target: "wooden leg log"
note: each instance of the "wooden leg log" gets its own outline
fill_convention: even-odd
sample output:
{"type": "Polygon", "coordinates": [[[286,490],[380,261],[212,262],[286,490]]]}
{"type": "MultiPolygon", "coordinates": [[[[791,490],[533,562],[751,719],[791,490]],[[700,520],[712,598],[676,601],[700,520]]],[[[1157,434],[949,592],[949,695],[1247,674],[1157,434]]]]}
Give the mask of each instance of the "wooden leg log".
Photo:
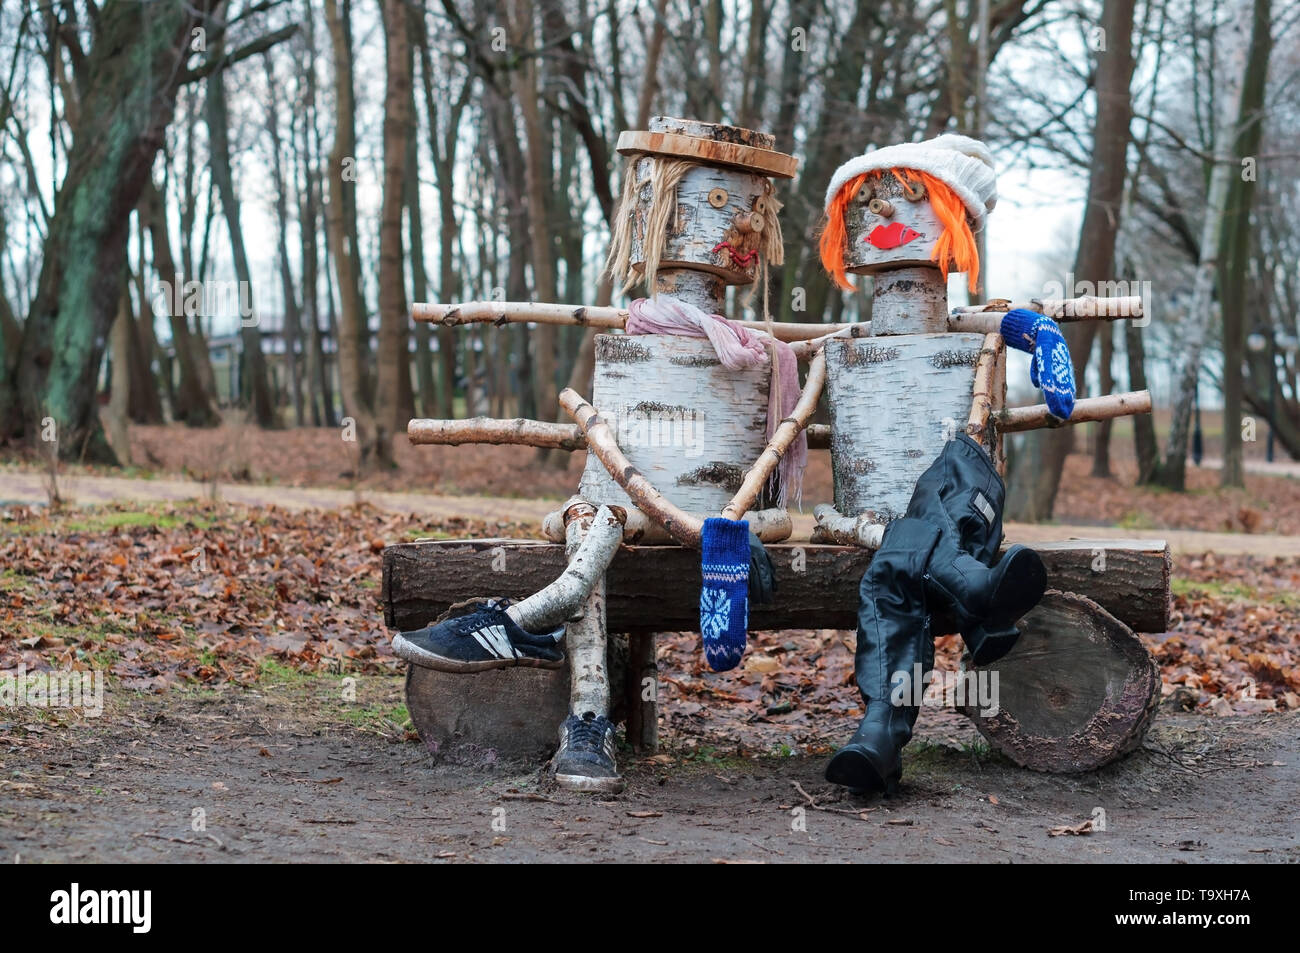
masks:
{"type": "Polygon", "coordinates": [[[651,633],[638,633],[629,636],[627,674],[625,690],[627,715],[626,734],[628,742],[638,754],[654,754],[658,749],[658,709],[657,705],[658,685],[655,635],[651,633]]]}
{"type": "Polygon", "coordinates": [[[1075,773],[1094,770],[1139,747],[1159,702],[1161,682],[1157,664],[1133,631],[1089,598],[1050,589],[1040,604],[1020,621],[1021,639],[1008,655],[978,673],[997,674],[996,713],[984,713],[969,704],[963,709],[990,743],[1022,767],[1048,772],[1075,773]]]}
{"type": "MultiPolygon", "coordinates": [[[[600,716],[609,715],[610,691],[606,657],[605,567],[609,565],[607,559],[597,573],[595,565],[590,567],[593,578],[578,612],[567,624],[564,643],[572,672],[571,677],[569,712],[580,715],[590,712],[600,716]]],[[[584,548],[602,520],[601,516],[580,515],[569,521],[566,550],[571,568],[582,557],[584,548]]],[[[608,508],[602,506],[601,513],[608,513],[608,508]]]]}
{"type": "Polygon", "coordinates": [[[564,570],[557,579],[542,589],[508,608],[507,613],[521,628],[531,632],[546,632],[574,616],[593,589],[603,584],[604,575],[622,540],[623,510],[616,514],[610,507],[600,507],[599,511],[587,504],[566,509],[570,532],[568,538],[571,554],[564,570]],[[574,524],[581,526],[580,534],[574,537],[574,524]]]}

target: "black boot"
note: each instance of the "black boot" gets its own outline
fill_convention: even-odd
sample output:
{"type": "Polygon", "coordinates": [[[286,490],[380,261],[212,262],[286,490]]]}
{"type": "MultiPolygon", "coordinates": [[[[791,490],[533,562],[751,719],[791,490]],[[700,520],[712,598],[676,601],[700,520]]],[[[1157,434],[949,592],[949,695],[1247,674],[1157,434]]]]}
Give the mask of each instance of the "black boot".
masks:
{"type": "Polygon", "coordinates": [[[879,548],[861,582],[855,666],[855,674],[867,711],[854,737],[827,763],[826,780],[858,790],[879,790],[893,794],[901,777],[901,750],[911,736],[925,677],[933,664],[934,651],[924,581],[925,567],[941,534],[935,526],[919,520],[906,518],[890,523],[879,548]]]}
{"type": "Polygon", "coordinates": [[[1046,588],[1046,569],[1037,553],[1025,546],[1013,546],[998,560],[997,554],[1001,539],[1005,487],[988,454],[966,434],[958,434],[917,482],[906,516],[928,521],[942,531],[926,572],[926,586],[933,610],[950,617],[961,632],[976,665],[986,665],[1008,653],[1020,635],[1014,623],[1037,604],[1046,588]]]}

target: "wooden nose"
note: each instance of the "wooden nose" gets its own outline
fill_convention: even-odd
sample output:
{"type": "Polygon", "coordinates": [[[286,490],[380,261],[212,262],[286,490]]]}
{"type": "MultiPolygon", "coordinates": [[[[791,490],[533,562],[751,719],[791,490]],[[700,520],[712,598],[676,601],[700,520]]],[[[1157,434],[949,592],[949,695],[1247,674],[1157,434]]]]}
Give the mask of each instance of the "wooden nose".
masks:
{"type": "Polygon", "coordinates": [[[883,217],[892,217],[894,213],[894,207],[889,201],[877,198],[872,198],[868,204],[869,211],[883,217]]]}

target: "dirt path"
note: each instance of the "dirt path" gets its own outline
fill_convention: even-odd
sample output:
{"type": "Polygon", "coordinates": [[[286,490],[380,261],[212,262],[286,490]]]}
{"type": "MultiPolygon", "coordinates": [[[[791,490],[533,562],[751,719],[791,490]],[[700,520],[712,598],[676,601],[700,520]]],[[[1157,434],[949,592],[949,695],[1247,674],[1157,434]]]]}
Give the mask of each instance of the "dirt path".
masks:
{"type": "MultiPolygon", "coordinates": [[[[221,483],[218,490],[219,499],[249,505],[274,505],[292,509],[334,509],[363,501],[390,512],[424,514],[433,519],[456,517],[540,522],[557,505],[557,501],[524,498],[344,490],[335,488],[307,488],[259,484],[221,483]]],[[[1007,538],[1029,543],[1076,538],[1131,538],[1166,539],[1174,552],[1240,554],[1272,556],[1300,556],[1300,537],[1291,536],[1164,529],[1152,530],[1069,525],[1007,523],[1007,538]]],[[[113,501],[154,502],[177,501],[208,497],[209,485],[181,479],[143,479],[78,475],[60,479],[62,496],[76,504],[95,504],[113,501]]],[[[0,503],[42,504],[48,499],[40,472],[7,468],[0,470],[0,503]]],[[[814,526],[811,513],[794,514],[794,539],[808,539],[814,526]]]]}
{"type": "Polygon", "coordinates": [[[1219,719],[1161,712],[1144,748],[1117,766],[1077,778],[1024,772],[990,753],[958,717],[928,718],[911,748],[903,791],[888,801],[852,797],[821,780],[822,758],[770,756],[744,759],[697,747],[666,730],[669,753],[639,762],[622,753],[630,784],[624,796],[604,800],[550,790],[535,769],[436,765],[418,743],[407,742],[378,714],[400,703],[399,678],[359,678],[355,704],[343,703],[339,677],[315,676],[256,688],[149,695],[115,692],[103,717],[72,726],[45,720],[25,726],[0,721],[0,863],[70,861],[668,861],[818,862],[1057,860],[1088,862],[1300,861],[1300,834],[1293,820],[1300,789],[1300,717],[1294,714],[1219,719]],[[1107,829],[1087,836],[1049,836],[1048,829],[1101,816],[1107,829]]]}

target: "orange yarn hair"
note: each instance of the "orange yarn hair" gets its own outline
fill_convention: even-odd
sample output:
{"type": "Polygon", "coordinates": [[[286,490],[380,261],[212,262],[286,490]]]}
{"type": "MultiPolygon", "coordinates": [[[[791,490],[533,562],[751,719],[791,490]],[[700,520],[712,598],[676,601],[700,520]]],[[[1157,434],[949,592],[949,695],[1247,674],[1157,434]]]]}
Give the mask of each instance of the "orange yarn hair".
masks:
{"type": "MultiPolygon", "coordinates": [[[[890,169],[891,173],[903,184],[921,182],[944,230],[931,250],[931,258],[939,267],[946,278],[950,270],[967,273],[970,291],[974,292],[978,285],[979,263],[977,246],[967,218],[965,205],[953,189],[941,180],[925,172],[909,169],[890,169]]],[[[879,177],[883,173],[876,171],[857,176],[846,183],[833,198],[827,212],[827,220],[820,239],[819,248],[822,264],[840,289],[851,291],[857,289],[846,276],[845,251],[847,235],[844,219],[845,210],[857,195],[868,177],[879,177]]]]}

